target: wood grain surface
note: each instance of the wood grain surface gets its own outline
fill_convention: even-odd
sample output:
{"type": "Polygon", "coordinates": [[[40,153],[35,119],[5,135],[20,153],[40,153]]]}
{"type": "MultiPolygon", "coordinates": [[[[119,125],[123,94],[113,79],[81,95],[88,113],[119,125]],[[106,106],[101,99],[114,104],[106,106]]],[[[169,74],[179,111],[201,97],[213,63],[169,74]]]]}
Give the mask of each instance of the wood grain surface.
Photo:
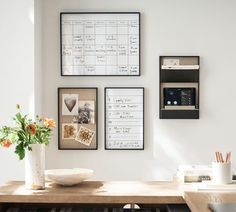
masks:
{"type": "Polygon", "coordinates": [[[126,203],[154,204],[179,203],[184,203],[182,192],[178,189],[178,185],[172,182],[137,182],[133,181],[127,182],[122,181],[112,182],[86,181],[76,186],[70,187],[65,187],[53,184],[46,184],[46,190],[33,191],[25,189],[23,182],[14,181],[7,183],[0,187],[0,202],[3,203],[11,202],[14,203],[97,203],[111,204],[126,203]]]}
{"type": "Polygon", "coordinates": [[[187,203],[192,212],[209,212],[208,205],[210,203],[236,203],[236,192],[228,191],[208,192],[210,191],[197,191],[192,188],[191,184],[185,185],[180,185],[175,182],[146,182],[124,181],[109,182],[95,181],[86,181],[76,186],[70,187],[65,187],[53,184],[47,183],[45,190],[34,191],[25,189],[24,182],[14,181],[3,184],[0,188],[0,205],[6,203],[45,203],[49,204],[58,203],[93,204],[124,204],[128,203],[133,204],[182,204],[187,203]]]}
{"type": "Polygon", "coordinates": [[[218,203],[216,204],[225,203],[236,203],[236,192],[228,191],[209,192],[203,191],[205,192],[200,191],[202,192],[185,192],[184,194],[184,198],[185,200],[192,212],[208,212],[212,211],[208,208],[208,204],[213,203],[218,203]]]}

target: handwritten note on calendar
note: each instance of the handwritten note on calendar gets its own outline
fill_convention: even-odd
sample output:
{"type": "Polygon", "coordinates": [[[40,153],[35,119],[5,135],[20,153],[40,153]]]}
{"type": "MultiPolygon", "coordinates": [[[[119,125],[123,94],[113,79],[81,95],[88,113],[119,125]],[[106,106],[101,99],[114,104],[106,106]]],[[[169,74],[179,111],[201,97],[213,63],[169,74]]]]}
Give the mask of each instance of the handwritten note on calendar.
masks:
{"type": "Polygon", "coordinates": [[[106,100],[105,105],[106,110],[105,112],[106,118],[105,122],[106,122],[105,128],[106,144],[105,142],[106,149],[144,149],[144,88],[105,88],[105,96],[106,100]]]}
{"type": "Polygon", "coordinates": [[[72,75],[132,75],[130,76],[140,75],[139,64],[139,41],[140,13],[135,12],[133,13],[61,13],[61,70],[63,76],[72,75]]]}

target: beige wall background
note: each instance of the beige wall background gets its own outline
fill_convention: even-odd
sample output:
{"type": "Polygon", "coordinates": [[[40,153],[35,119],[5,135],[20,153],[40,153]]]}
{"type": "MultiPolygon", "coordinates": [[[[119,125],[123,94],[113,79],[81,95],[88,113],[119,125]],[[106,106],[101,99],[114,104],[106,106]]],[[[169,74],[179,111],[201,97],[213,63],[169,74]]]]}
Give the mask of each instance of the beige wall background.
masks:
{"type": "Polygon", "coordinates": [[[236,72],[236,27],[235,23],[236,17],[236,2],[232,0],[225,1],[221,0],[181,0],[177,1],[167,0],[80,0],[43,0],[43,38],[42,42],[43,58],[43,113],[57,119],[57,87],[64,86],[97,86],[99,98],[99,120],[98,124],[99,142],[99,149],[95,151],[57,151],[57,132],[55,132],[50,146],[47,150],[47,168],[63,168],[84,167],[94,169],[95,173],[93,179],[106,180],[147,180],[170,179],[179,164],[210,164],[214,157],[214,151],[219,150],[223,151],[232,150],[235,162],[236,155],[235,128],[236,114],[235,110],[236,100],[235,86],[236,72]],[[59,32],[59,13],[67,11],[141,11],[141,56],[142,72],[140,77],[60,77],[59,32]],[[158,120],[159,92],[158,82],[159,78],[158,67],[159,63],[159,55],[201,55],[200,108],[200,120],[158,120]],[[145,151],[110,151],[104,150],[104,90],[105,86],[145,86],[145,151]]]}

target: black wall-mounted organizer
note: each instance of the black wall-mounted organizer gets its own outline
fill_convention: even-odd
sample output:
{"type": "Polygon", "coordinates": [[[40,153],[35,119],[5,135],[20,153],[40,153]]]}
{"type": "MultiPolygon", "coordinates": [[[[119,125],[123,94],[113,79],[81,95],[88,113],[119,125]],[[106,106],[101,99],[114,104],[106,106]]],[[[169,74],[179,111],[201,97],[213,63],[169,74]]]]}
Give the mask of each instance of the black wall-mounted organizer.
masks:
{"type": "Polygon", "coordinates": [[[159,88],[160,108],[159,115],[160,119],[199,119],[199,80],[200,60],[199,56],[160,56],[159,61],[160,70],[160,74],[159,79],[160,79],[159,88]]]}

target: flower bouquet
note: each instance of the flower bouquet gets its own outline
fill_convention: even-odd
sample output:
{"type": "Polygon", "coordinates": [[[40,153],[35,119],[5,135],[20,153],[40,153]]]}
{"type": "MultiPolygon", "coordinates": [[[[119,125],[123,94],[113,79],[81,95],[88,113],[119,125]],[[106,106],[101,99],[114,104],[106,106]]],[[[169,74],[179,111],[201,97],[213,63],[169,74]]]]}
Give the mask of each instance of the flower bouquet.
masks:
{"type": "Polygon", "coordinates": [[[20,105],[17,105],[17,112],[13,118],[14,123],[14,127],[7,126],[3,126],[0,130],[0,146],[7,148],[14,144],[15,146],[15,152],[18,156],[21,161],[26,157],[26,185],[28,181],[31,189],[44,189],[44,163],[45,157],[44,146],[49,144],[49,143],[53,128],[57,125],[53,119],[44,118],[40,118],[37,114],[35,121],[29,118],[28,115],[23,115],[20,110],[20,105]]]}

